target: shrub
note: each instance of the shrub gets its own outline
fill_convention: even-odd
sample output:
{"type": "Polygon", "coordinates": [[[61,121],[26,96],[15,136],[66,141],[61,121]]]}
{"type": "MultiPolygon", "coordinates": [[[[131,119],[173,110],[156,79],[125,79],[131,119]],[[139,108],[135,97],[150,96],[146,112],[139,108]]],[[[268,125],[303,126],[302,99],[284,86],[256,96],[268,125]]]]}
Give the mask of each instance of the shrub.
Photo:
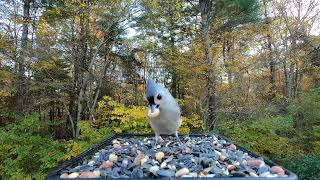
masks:
{"type": "Polygon", "coordinates": [[[276,132],[281,131],[288,131],[293,130],[293,119],[290,117],[277,117],[273,118],[269,118],[252,120],[243,121],[243,122],[227,120],[228,121],[222,121],[219,126],[219,130],[222,134],[236,142],[240,143],[247,148],[261,155],[267,156],[272,159],[276,160],[288,158],[292,157],[300,152],[293,144],[288,138],[279,136],[276,132]]]}
{"type": "Polygon", "coordinates": [[[319,112],[320,106],[320,88],[316,88],[303,93],[299,97],[295,103],[289,107],[289,112],[294,118],[294,126],[298,133],[302,142],[304,143],[299,143],[303,145],[301,148],[308,152],[320,158],[320,110],[319,112]]]}
{"type": "Polygon", "coordinates": [[[320,175],[320,158],[319,158],[312,156],[301,156],[303,157],[299,157],[292,159],[291,159],[285,162],[284,165],[286,167],[290,170],[294,172],[298,175],[299,179],[306,180],[314,180],[319,179],[320,175]]]}
{"type": "Polygon", "coordinates": [[[0,129],[0,177],[6,179],[10,177],[12,179],[30,179],[34,178],[39,179],[43,179],[48,170],[56,166],[58,162],[63,156],[64,146],[57,141],[53,140],[50,136],[46,136],[40,135],[41,130],[46,128],[46,124],[40,122],[38,116],[34,114],[23,119],[19,123],[15,124],[8,125],[0,129]]]}
{"type": "Polygon", "coordinates": [[[101,142],[104,139],[111,135],[111,132],[109,128],[105,127],[95,128],[91,127],[90,123],[86,121],[80,121],[79,123],[80,133],[79,138],[75,140],[70,140],[65,144],[66,152],[63,158],[63,160],[69,160],[74,157],[75,157],[81,153],[88,149],[94,145],[101,142]]]}
{"type": "Polygon", "coordinates": [[[292,116],[293,116],[295,120],[295,124],[296,128],[303,130],[312,128],[314,126],[320,126],[320,110],[319,112],[320,106],[320,88],[317,88],[301,94],[295,103],[289,107],[289,111],[292,116]]]}

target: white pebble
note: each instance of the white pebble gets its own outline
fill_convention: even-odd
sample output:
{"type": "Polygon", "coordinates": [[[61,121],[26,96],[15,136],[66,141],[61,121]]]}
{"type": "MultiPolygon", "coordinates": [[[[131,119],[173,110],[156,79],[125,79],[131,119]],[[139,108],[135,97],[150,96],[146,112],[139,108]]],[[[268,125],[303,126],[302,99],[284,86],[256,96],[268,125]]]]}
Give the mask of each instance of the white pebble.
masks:
{"type": "Polygon", "coordinates": [[[221,152],[215,150],[215,153],[219,155],[220,157],[221,153],[221,152]]]}
{"type": "Polygon", "coordinates": [[[161,168],[165,168],[167,165],[167,163],[166,162],[162,162],[160,166],[161,168]]]}
{"type": "Polygon", "coordinates": [[[123,159],[122,164],[125,166],[129,165],[128,164],[128,159],[123,159]]]}
{"type": "Polygon", "coordinates": [[[155,175],[157,174],[157,171],[159,171],[159,166],[151,166],[149,169],[149,171],[155,175]]]}
{"type": "Polygon", "coordinates": [[[118,156],[114,154],[110,154],[109,157],[109,161],[114,162],[116,162],[118,160],[118,156]]]}
{"type": "Polygon", "coordinates": [[[189,174],[189,169],[185,168],[181,168],[183,169],[178,170],[175,175],[177,177],[181,177],[181,176],[189,174]]]}
{"type": "Polygon", "coordinates": [[[112,142],[112,144],[120,144],[120,142],[116,139],[115,138],[112,142]]]}
{"type": "Polygon", "coordinates": [[[70,174],[69,173],[68,178],[77,178],[79,175],[79,173],[75,172],[70,174]]]}
{"type": "Polygon", "coordinates": [[[91,161],[87,164],[90,166],[93,166],[95,163],[95,161],[91,161]]]}
{"type": "Polygon", "coordinates": [[[252,177],[260,177],[255,173],[253,172],[249,172],[249,175],[252,177]]]}

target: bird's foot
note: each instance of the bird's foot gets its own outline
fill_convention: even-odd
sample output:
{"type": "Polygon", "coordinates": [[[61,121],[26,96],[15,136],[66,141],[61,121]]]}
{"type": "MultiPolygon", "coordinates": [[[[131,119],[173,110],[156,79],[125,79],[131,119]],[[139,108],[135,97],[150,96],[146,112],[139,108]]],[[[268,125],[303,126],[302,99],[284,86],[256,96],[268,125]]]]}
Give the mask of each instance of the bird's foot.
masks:
{"type": "Polygon", "coordinates": [[[177,130],[175,133],[176,140],[178,141],[179,145],[180,144],[182,143],[179,137],[178,132],[177,130]]]}

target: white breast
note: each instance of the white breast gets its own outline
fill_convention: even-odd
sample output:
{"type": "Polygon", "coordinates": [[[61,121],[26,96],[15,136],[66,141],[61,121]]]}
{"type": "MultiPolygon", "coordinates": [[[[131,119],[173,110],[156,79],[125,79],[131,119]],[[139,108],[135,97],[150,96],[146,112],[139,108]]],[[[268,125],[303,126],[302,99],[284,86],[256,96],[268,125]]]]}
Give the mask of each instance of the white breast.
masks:
{"type": "Polygon", "coordinates": [[[160,111],[160,115],[154,118],[149,118],[149,121],[152,128],[156,133],[161,134],[172,134],[176,132],[179,128],[181,125],[181,120],[180,111],[160,111]]]}

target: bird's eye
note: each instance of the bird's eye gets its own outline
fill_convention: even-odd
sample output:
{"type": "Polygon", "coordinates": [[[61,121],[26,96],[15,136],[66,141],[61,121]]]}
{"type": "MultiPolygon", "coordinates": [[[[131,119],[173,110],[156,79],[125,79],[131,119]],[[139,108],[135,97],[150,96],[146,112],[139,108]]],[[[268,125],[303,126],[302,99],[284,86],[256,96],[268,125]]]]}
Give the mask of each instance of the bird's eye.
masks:
{"type": "Polygon", "coordinates": [[[159,94],[158,93],[157,99],[160,100],[162,99],[162,96],[159,94]]]}

